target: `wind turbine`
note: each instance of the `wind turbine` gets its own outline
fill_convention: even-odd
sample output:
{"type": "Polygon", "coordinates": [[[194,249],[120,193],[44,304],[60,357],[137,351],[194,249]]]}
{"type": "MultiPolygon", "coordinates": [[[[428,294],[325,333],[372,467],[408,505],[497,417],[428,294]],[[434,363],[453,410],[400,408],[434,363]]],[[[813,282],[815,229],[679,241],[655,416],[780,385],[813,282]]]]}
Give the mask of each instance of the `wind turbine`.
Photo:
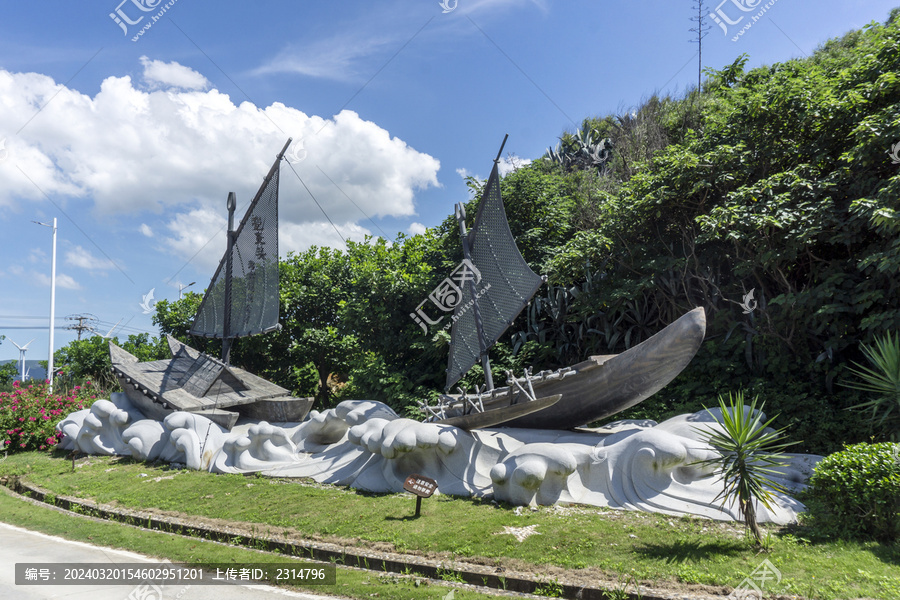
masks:
{"type": "Polygon", "coordinates": [[[29,340],[29,342],[22,346],[20,346],[13,341],[9,340],[19,349],[20,356],[19,360],[20,364],[20,381],[23,382],[26,380],[27,373],[25,369],[25,354],[30,344],[35,339],[29,340]]]}
{"type": "Polygon", "coordinates": [[[109,339],[112,333],[123,319],[121,319],[106,333],[107,334],[102,336],[103,339],[109,339]]]}

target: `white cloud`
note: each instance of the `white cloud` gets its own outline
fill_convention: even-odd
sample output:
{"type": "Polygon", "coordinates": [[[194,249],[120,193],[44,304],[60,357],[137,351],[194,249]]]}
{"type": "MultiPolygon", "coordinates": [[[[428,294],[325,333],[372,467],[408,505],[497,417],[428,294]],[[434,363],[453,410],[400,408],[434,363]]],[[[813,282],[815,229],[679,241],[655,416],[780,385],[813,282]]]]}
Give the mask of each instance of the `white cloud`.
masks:
{"type": "Polygon", "coordinates": [[[337,230],[328,222],[321,221],[295,225],[288,225],[280,229],[280,235],[281,247],[290,246],[292,251],[302,251],[314,245],[320,247],[330,247],[344,250],[345,246],[343,239],[349,239],[359,242],[363,241],[367,235],[372,235],[369,230],[354,223],[335,223],[337,230]]]}
{"type": "MultiPolygon", "coordinates": [[[[423,24],[410,9],[410,3],[393,0],[371,2],[361,17],[347,19],[335,24],[333,29],[312,40],[309,34],[316,35],[314,30],[304,32],[303,42],[288,44],[251,72],[257,75],[288,73],[303,76],[346,82],[364,83],[385,66],[417,36],[410,37],[411,32],[423,29],[423,24]]],[[[448,6],[453,6],[451,13],[455,15],[467,14],[492,17],[502,17],[504,13],[523,10],[523,0],[448,0],[448,6]]],[[[480,35],[466,20],[440,15],[440,1],[434,0],[432,7],[435,17],[427,22],[429,37],[454,41],[464,36],[480,35]]],[[[549,0],[526,0],[546,15],[549,11],[549,0]]]]}
{"type": "Polygon", "coordinates": [[[499,175],[504,176],[517,169],[528,165],[533,161],[530,159],[522,159],[514,155],[509,155],[511,156],[502,157],[498,164],[499,175]]]}
{"type": "MultiPolygon", "coordinates": [[[[533,161],[530,159],[523,159],[514,155],[509,155],[501,158],[498,164],[498,171],[501,177],[502,177],[517,169],[528,165],[533,161]]],[[[461,178],[465,179],[471,175],[482,181],[487,180],[469,171],[465,168],[459,168],[455,171],[461,178]]]]}
{"type": "Polygon", "coordinates": [[[64,260],[66,264],[76,267],[93,271],[104,271],[116,266],[108,259],[95,257],[91,252],[80,246],[76,246],[66,254],[64,260]]]}
{"type": "Polygon", "coordinates": [[[146,223],[142,223],[139,228],[140,233],[147,237],[151,237],[150,238],[154,237],[153,231],[152,230],[146,223]]]}
{"type": "Polygon", "coordinates": [[[205,207],[176,215],[166,226],[172,235],[162,239],[165,249],[171,253],[188,258],[193,258],[192,262],[200,269],[209,272],[211,276],[225,252],[226,246],[225,230],[227,226],[227,218],[224,211],[216,212],[205,207]]]}
{"type": "MultiPolygon", "coordinates": [[[[81,285],[70,276],[69,275],[57,273],[56,276],[56,286],[59,288],[74,290],[78,290],[82,289],[81,285]]],[[[51,283],[50,276],[41,272],[35,272],[32,275],[39,284],[46,287],[50,287],[51,283]]]]}
{"type": "Polygon", "coordinates": [[[39,248],[34,248],[29,252],[28,261],[34,263],[44,262],[47,260],[48,256],[46,252],[39,248]]]}
{"type": "MultiPolygon", "coordinates": [[[[248,102],[236,105],[219,90],[189,91],[173,88],[149,91],[137,88],[129,77],[107,77],[94,97],[81,94],[37,73],[13,73],[0,69],[0,131],[14,131],[34,116],[34,106],[46,105],[19,135],[8,140],[12,159],[0,162],[0,208],[18,209],[46,201],[44,194],[94,217],[137,215],[150,211],[164,214],[160,226],[168,232],[164,246],[184,260],[201,251],[205,264],[217,264],[224,247],[224,236],[201,249],[225,223],[224,199],[229,191],[236,191],[240,216],[288,135],[302,144],[306,158],[292,166],[333,221],[347,224],[381,216],[408,217],[415,214],[415,192],[438,184],[439,160],[412,148],[376,124],[346,110],[330,118],[311,115],[277,102],[262,109],[248,102]]],[[[320,210],[287,164],[281,165],[281,225],[307,225],[323,219],[320,210]]],[[[170,86],[181,76],[180,85],[194,85],[177,63],[161,63],[165,69],[149,61],[153,81],[170,86]]],[[[366,230],[351,225],[351,236],[366,230]]],[[[153,234],[149,226],[141,226],[141,234],[153,234]]],[[[294,250],[293,242],[281,244],[284,250],[294,250]]]]}
{"type": "Polygon", "coordinates": [[[412,235],[417,235],[424,234],[427,229],[422,223],[414,222],[409,225],[408,232],[412,235]]]}
{"type": "Polygon", "coordinates": [[[144,67],[143,78],[152,89],[159,88],[180,88],[186,90],[205,90],[210,86],[210,82],[198,72],[190,68],[174,62],[167,63],[157,60],[151,60],[146,56],[141,56],[139,60],[144,67]]]}
{"type": "Polygon", "coordinates": [[[340,81],[351,81],[363,77],[357,65],[366,58],[385,50],[392,40],[381,35],[371,36],[358,30],[353,32],[347,31],[304,45],[290,45],[281,50],[277,55],[253,71],[257,75],[277,73],[290,73],[312,77],[330,79],[340,81]]]}

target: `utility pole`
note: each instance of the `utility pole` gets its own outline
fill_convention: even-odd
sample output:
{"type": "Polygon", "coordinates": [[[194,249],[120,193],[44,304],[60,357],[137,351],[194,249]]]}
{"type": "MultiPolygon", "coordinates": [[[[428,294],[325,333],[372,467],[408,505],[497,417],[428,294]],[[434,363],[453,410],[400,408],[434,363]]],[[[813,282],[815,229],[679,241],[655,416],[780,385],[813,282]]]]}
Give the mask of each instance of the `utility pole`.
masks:
{"type": "Polygon", "coordinates": [[[94,333],[96,332],[95,327],[99,320],[96,316],[89,314],[82,314],[80,315],[71,315],[66,317],[67,320],[72,321],[78,321],[77,325],[75,324],[67,326],[66,329],[71,330],[76,330],[78,333],[78,340],[81,341],[82,332],[87,331],[94,333]]]}
{"type": "Polygon", "coordinates": [[[701,91],[702,77],[702,40],[708,33],[710,26],[706,21],[707,9],[706,11],[705,0],[694,0],[694,4],[691,9],[696,9],[696,14],[689,19],[696,25],[688,30],[696,33],[696,38],[688,41],[698,44],[698,95],[701,91]]]}

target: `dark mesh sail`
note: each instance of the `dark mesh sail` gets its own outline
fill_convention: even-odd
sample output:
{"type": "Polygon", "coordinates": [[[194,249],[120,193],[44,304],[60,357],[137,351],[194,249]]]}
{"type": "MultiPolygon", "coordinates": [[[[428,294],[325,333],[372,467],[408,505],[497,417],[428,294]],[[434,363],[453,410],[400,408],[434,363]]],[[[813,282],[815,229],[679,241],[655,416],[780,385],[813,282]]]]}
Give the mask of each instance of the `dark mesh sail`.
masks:
{"type": "Polygon", "coordinates": [[[225,291],[227,256],[223,257],[207,291],[191,329],[190,335],[223,338],[227,310],[231,310],[228,337],[241,337],[270,331],[276,328],[279,314],[278,249],[278,217],[279,157],[248,209],[236,232],[236,237],[232,252],[231,295],[230,309],[225,306],[225,291]]]}
{"type": "Polygon", "coordinates": [[[526,305],[544,280],[532,271],[519,252],[509,228],[500,192],[498,169],[496,163],[484,190],[478,212],[472,230],[468,233],[472,261],[482,276],[480,283],[468,282],[462,287],[463,294],[453,316],[449,362],[445,390],[449,390],[468,370],[480,360],[480,346],[475,314],[480,314],[485,338],[484,347],[488,348],[494,344],[526,305]]]}

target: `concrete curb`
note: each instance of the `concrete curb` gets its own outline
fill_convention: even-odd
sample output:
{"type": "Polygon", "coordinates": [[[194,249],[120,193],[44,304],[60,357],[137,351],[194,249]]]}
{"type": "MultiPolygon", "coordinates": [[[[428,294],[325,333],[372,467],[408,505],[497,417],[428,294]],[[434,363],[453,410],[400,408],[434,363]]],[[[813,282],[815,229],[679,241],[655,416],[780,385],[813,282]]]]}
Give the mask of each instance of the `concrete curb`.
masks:
{"type": "MultiPolygon", "coordinates": [[[[455,561],[436,561],[421,556],[380,552],[310,540],[296,541],[265,534],[248,536],[237,530],[230,531],[225,527],[192,524],[175,517],[98,505],[81,499],[65,496],[57,496],[19,478],[10,478],[5,484],[12,492],[39,503],[76,514],[148,529],[246,547],[284,555],[384,573],[405,574],[413,572],[423,577],[448,583],[447,576],[473,586],[499,591],[541,597],[534,594],[549,581],[539,581],[526,573],[503,571],[490,567],[455,561]],[[47,496],[52,496],[52,502],[47,502],[47,496]]],[[[720,595],[711,595],[707,592],[674,592],[641,586],[634,592],[625,592],[611,581],[608,588],[577,585],[558,580],[553,587],[565,598],[581,600],[722,600],[727,592],[720,595]]]]}

